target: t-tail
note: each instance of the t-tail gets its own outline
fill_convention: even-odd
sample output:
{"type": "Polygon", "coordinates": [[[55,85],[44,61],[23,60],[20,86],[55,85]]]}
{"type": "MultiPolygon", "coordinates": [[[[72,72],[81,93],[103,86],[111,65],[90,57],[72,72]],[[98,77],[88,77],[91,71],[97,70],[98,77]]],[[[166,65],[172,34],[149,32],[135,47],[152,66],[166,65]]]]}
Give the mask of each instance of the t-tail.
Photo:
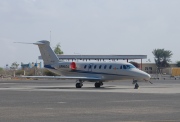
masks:
{"type": "Polygon", "coordinates": [[[38,45],[42,58],[44,62],[44,65],[51,65],[59,62],[59,60],[57,56],[54,52],[50,46],[50,42],[46,40],[41,40],[43,41],[39,41],[35,43],[32,44],[38,45]]]}

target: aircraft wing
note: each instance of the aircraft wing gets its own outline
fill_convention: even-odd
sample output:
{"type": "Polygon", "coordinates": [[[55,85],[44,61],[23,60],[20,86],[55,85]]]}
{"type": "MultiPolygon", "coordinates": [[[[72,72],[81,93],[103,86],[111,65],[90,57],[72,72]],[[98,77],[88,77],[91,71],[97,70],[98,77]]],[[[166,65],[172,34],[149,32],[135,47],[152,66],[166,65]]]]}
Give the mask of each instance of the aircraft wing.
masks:
{"type": "Polygon", "coordinates": [[[86,80],[103,80],[101,78],[95,77],[85,77],[71,76],[19,76],[22,78],[42,78],[55,79],[73,79],[86,80]]]}

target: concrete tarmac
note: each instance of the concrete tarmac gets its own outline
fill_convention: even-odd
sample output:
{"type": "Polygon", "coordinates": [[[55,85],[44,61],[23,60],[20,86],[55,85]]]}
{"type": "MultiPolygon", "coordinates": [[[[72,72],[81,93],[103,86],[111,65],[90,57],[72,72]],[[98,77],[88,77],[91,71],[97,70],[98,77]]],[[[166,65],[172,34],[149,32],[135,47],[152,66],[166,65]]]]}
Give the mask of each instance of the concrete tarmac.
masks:
{"type": "Polygon", "coordinates": [[[18,80],[14,81],[0,81],[0,122],[68,122],[93,122],[91,121],[98,122],[139,122],[180,122],[180,80],[152,80],[153,84],[146,82],[139,82],[140,88],[138,89],[133,89],[134,86],[131,81],[110,82],[104,83],[104,86],[100,88],[94,88],[94,83],[85,82],[83,87],[80,89],[75,89],[75,81],[71,80],[18,80]]]}

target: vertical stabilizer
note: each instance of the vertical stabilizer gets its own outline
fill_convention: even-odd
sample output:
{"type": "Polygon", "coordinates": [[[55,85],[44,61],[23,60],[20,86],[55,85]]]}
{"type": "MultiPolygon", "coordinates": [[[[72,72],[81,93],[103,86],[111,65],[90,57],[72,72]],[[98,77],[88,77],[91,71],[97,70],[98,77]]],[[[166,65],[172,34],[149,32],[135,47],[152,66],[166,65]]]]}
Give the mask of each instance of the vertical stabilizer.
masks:
{"type": "Polygon", "coordinates": [[[58,57],[57,56],[54,52],[50,46],[50,42],[46,40],[41,40],[43,41],[39,41],[35,43],[32,44],[38,45],[42,58],[44,62],[44,65],[50,65],[56,63],[60,62],[59,61],[58,57]]]}

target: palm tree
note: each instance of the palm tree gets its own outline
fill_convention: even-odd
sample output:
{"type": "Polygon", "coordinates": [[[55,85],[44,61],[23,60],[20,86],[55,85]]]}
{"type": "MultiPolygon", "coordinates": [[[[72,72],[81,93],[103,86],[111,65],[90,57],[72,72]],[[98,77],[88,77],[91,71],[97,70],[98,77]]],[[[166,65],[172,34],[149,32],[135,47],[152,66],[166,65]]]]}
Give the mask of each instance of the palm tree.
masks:
{"type": "Polygon", "coordinates": [[[173,54],[172,51],[163,49],[154,49],[152,52],[154,56],[155,64],[156,62],[158,72],[160,72],[161,67],[162,68],[169,67],[169,62],[171,62],[171,59],[170,59],[173,54]]]}

